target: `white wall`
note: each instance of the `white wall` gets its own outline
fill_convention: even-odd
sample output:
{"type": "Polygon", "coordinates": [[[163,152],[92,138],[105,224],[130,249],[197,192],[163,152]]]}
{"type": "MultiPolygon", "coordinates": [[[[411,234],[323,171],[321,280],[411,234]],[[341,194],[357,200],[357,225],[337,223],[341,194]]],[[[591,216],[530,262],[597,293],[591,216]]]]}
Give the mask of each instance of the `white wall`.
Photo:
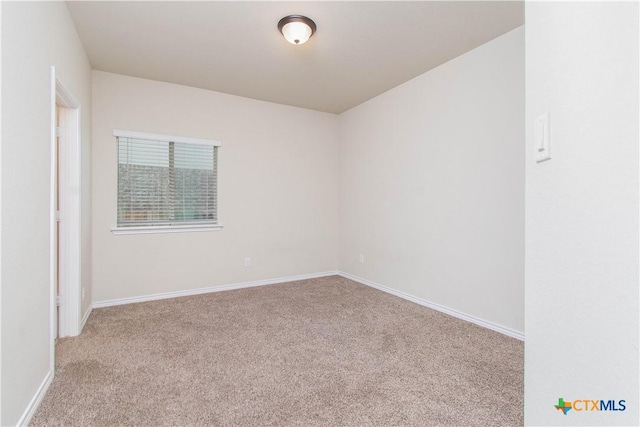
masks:
{"type": "Polygon", "coordinates": [[[50,67],[55,66],[60,80],[82,106],[82,194],[83,198],[82,235],[82,280],[87,292],[85,309],[91,301],[90,238],[90,141],[91,73],[90,66],[64,2],[35,3],[2,2],[2,162],[1,166],[2,198],[2,251],[1,270],[2,292],[2,336],[1,425],[16,424],[50,371],[50,234],[49,229],[50,201],[50,128],[51,124],[50,93],[50,67]]]}
{"type": "Polygon", "coordinates": [[[258,101],[195,88],[93,71],[93,271],[94,301],[101,301],[334,270],[337,266],[338,196],[337,119],[334,115],[258,101]],[[112,235],[116,220],[117,164],[114,129],[119,129],[215,139],[223,143],[219,151],[219,218],[224,227],[221,231],[143,235],[112,235]],[[244,257],[251,257],[252,267],[243,267],[244,257]]]}
{"type": "Polygon", "coordinates": [[[520,27],[341,115],[340,188],[340,267],[345,272],[431,302],[436,303],[520,333],[524,332],[524,51],[524,29],[520,27]],[[359,254],[365,255],[365,263],[359,263],[359,254]]]}
{"type": "Polygon", "coordinates": [[[639,48],[638,3],[580,2],[526,2],[526,271],[525,422],[530,425],[639,425],[638,399],[639,241],[639,113],[638,104],[639,48]],[[570,412],[565,416],[553,407],[561,396],[567,401],[579,399],[624,399],[628,404],[625,412],[570,412]],[[546,111],[551,113],[552,160],[539,164],[534,161],[533,120],[546,111]]]}

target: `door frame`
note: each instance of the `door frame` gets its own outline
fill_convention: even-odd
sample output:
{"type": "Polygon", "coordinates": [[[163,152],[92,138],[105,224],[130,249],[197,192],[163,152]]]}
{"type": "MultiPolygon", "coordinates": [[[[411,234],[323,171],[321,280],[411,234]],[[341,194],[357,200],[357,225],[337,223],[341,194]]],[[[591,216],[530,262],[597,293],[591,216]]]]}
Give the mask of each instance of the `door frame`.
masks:
{"type": "Polygon", "coordinates": [[[56,68],[51,66],[51,177],[50,200],[50,239],[51,337],[53,346],[57,337],[74,336],[80,334],[81,324],[81,178],[81,114],[80,105],[65,87],[56,74],[56,68]],[[58,190],[61,211],[60,232],[60,244],[58,247],[57,230],[56,200],[58,190]],[[58,121],[60,125],[60,153],[58,153],[57,142],[56,104],[58,108],[58,121]],[[60,279],[60,305],[57,311],[58,296],[56,288],[58,276],[60,279]],[[60,171],[58,171],[58,155],[60,163],[60,171]],[[61,268],[58,274],[58,264],[61,268]]]}

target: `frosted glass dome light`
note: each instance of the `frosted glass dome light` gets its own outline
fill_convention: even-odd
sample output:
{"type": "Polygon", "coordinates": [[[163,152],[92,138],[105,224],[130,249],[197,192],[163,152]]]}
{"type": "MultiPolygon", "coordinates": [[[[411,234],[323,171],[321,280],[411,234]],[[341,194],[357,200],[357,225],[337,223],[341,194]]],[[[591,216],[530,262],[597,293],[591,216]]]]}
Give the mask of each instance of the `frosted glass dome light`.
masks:
{"type": "Polygon", "coordinates": [[[311,28],[304,23],[300,22],[292,22],[287,24],[282,28],[282,32],[285,38],[289,43],[294,44],[303,44],[308,40],[312,33],[311,28]]]}
{"type": "Polygon", "coordinates": [[[310,19],[301,15],[290,15],[281,19],[278,24],[278,28],[288,42],[295,45],[303,44],[316,32],[316,24],[310,19]]]}

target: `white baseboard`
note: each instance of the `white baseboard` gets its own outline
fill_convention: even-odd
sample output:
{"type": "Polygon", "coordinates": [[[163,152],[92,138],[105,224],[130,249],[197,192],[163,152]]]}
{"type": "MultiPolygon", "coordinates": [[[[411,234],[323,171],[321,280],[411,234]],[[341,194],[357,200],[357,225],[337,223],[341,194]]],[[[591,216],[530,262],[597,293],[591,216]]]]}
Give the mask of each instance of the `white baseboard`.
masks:
{"type": "Polygon", "coordinates": [[[98,301],[93,303],[92,308],[99,308],[127,304],[179,297],[197,295],[201,294],[261,286],[280,283],[338,275],[338,271],[328,271],[324,272],[307,274],[254,281],[225,285],[200,288],[188,290],[153,294],[149,295],[117,299],[98,301]]]}
{"type": "Polygon", "coordinates": [[[420,298],[341,271],[326,271],[328,272],[314,273],[254,281],[225,285],[200,288],[188,290],[153,294],[142,296],[99,301],[93,303],[91,308],[85,314],[82,321],[82,328],[88,318],[92,308],[98,308],[143,302],[180,297],[260,286],[337,275],[374,288],[418,304],[486,328],[519,340],[524,341],[524,334],[518,331],[478,318],[445,306],[425,300],[420,298]]]}
{"type": "Polygon", "coordinates": [[[79,330],[79,334],[81,334],[88,319],[92,311],[93,305],[90,305],[83,316],[83,318],[82,318],[79,330]]]}
{"type": "Polygon", "coordinates": [[[341,271],[340,270],[337,274],[343,277],[374,288],[401,298],[438,311],[480,326],[519,340],[524,341],[524,333],[475,317],[433,302],[428,301],[414,296],[370,281],[341,271]]]}
{"type": "Polygon", "coordinates": [[[40,405],[47,391],[53,380],[54,375],[52,370],[50,370],[45,377],[39,388],[27,407],[24,412],[22,416],[16,425],[19,426],[26,426],[30,423],[31,419],[40,405]]]}

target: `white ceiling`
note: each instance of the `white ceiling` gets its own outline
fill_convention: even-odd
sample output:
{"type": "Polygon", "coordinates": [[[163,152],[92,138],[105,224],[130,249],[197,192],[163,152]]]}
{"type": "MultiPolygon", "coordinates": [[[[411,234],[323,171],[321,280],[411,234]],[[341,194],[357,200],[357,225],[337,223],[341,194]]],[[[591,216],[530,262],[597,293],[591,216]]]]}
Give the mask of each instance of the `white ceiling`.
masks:
{"type": "Polygon", "coordinates": [[[180,84],[332,113],[340,113],[427,71],[524,23],[523,3],[519,1],[427,1],[411,2],[313,1],[293,2],[247,1],[227,2],[140,2],[120,1],[116,2],[68,2],[68,7],[93,68],[98,70],[180,84]],[[286,42],[276,28],[279,19],[289,14],[303,14],[313,19],[318,27],[316,34],[304,45],[294,46],[286,42]]]}

